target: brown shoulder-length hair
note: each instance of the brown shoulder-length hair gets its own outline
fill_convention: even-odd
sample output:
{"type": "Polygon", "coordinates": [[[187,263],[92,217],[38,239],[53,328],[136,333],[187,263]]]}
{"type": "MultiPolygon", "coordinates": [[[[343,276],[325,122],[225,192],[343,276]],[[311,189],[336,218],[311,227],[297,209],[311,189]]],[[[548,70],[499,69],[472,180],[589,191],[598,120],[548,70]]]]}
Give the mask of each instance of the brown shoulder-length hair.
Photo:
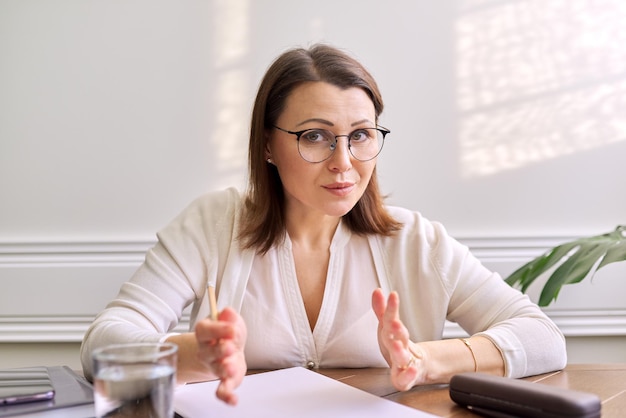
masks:
{"type": "MultiPolygon", "coordinates": [[[[286,232],[284,191],[277,169],[266,161],[265,154],[267,137],[266,132],[273,127],[284,108],[287,97],[296,87],[306,82],[323,81],[344,89],[354,87],[363,89],[374,103],[376,121],[383,110],[383,101],[376,83],[370,73],[355,59],[338,49],[327,45],[317,44],[308,49],[298,48],[289,50],[278,57],[268,69],[260,85],[253,109],[251,124],[248,161],[249,167],[248,187],[240,225],[239,237],[244,248],[254,248],[263,253],[267,252],[273,245],[284,238],[286,232]]],[[[386,211],[380,191],[375,167],[370,181],[362,197],[356,204],[343,218],[343,222],[352,231],[358,234],[376,234],[389,235],[401,228],[401,224],[386,211]]]]}

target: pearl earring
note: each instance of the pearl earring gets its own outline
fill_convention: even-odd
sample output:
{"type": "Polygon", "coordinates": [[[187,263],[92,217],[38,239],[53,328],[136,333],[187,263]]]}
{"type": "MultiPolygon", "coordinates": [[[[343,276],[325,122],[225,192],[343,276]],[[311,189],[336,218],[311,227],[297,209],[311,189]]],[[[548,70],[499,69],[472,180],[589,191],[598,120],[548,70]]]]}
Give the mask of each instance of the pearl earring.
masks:
{"type": "Polygon", "coordinates": [[[267,163],[272,164],[273,164],[273,162],[271,158],[267,158],[267,163]]]}

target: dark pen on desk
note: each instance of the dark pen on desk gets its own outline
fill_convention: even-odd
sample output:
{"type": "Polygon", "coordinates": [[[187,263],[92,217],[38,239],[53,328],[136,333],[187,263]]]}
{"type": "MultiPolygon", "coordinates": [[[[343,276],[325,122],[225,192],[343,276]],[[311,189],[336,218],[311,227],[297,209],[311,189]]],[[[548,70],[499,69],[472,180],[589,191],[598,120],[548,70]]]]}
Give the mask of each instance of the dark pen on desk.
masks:
{"type": "Polygon", "coordinates": [[[215,288],[212,286],[208,286],[208,297],[210,309],[210,317],[213,321],[217,321],[218,319],[218,312],[216,298],[215,292],[215,288]]]}

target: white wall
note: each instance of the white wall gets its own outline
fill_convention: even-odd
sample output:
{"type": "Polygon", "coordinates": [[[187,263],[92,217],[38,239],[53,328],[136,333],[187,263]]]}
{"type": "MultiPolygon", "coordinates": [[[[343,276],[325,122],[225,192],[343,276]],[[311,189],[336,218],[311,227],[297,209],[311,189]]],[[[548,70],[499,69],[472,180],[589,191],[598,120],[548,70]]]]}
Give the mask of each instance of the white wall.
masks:
{"type": "MultiPolygon", "coordinates": [[[[247,132],[252,99],[261,76],[274,57],[287,48],[324,40],[353,52],[376,76],[387,104],[381,123],[393,130],[378,163],[382,184],[392,203],[419,210],[432,219],[442,221],[452,234],[472,247],[486,264],[504,275],[552,245],[577,236],[607,232],[625,221],[626,199],[622,169],[626,150],[626,9],[622,0],[417,1],[329,0],[298,2],[283,0],[124,0],[0,0],[0,325],[0,364],[31,361],[24,347],[64,348],[48,362],[68,362],[90,320],[138,265],[155,234],[193,198],[208,190],[243,184],[245,179],[247,132]]],[[[617,266],[599,274],[593,282],[565,289],[549,312],[570,338],[573,361],[625,361],[626,310],[624,270],[617,266]],[[615,349],[599,354],[608,339],[615,349]]]]}

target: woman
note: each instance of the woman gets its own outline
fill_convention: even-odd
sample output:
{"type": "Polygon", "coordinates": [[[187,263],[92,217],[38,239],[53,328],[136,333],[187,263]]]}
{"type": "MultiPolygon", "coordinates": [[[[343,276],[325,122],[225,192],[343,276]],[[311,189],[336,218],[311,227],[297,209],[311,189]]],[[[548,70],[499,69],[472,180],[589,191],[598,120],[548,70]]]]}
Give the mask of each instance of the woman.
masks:
{"type": "Polygon", "coordinates": [[[85,336],[81,355],[86,376],[91,376],[91,350],[104,344],[134,341],[171,341],[179,345],[178,381],[185,382],[220,378],[217,396],[227,403],[237,403],[236,390],[248,368],[315,367],[390,367],[391,382],[402,391],[419,384],[446,383],[456,372],[477,371],[516,378],[563,368],[566,362],[564,337],[553,323],[530,300],[487,269],[437,223],[430,222],[416,212],[384,205],[376,175],[376,161],[389,131],[377,124],[384,105],[373,77],[354,59],[331,46],[317,45],[309,49],[293,49],[280,56],[268,70],[260,86],[252,114],[249,154],[249,188],[243,196],[233,188],[201,197],[158,235],[158,241],[132,279],[123,285],[117,298],[97,317],[85,336]],[[471,335],[469,339],[441,340],[445,319],[457,322],[471,335]],[[217,322],[208,319],[207,287],[215,286],[221,311],[217,322]],[[191,332],[180,334],[167,333],[177,324],[185,307],[192,304],[191,332]]]}

